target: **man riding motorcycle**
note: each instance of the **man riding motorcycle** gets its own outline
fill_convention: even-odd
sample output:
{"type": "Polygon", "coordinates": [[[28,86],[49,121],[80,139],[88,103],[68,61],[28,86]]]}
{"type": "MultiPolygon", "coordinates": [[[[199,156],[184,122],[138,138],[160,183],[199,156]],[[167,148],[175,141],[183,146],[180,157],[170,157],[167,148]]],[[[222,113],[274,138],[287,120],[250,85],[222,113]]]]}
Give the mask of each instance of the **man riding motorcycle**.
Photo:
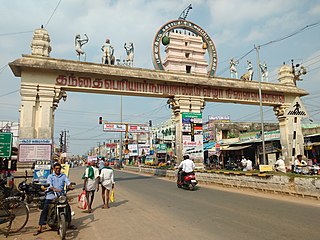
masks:
{"type": "Polygon", "coordinates": [[[195,169],[195,165],[193,161],[189,158],[189,155],[185,155],[183,158],[185,159],[179,164],[178,168],[179,170],[181,169],[179,176],[179,182],[183,182],[184,178],[187,174],[193,173],[194,169],[195,169]]]}
{"type": "MultiPolygon", "coordinates": [[[[47,183],[49,184],[49,187],[48,187],[43,209],[40,216],[39,222],[39,226],[36,233],[34,233],[35,236],[41,233],[42,231],[42,226],[46,224],[49,208],[50,203],[56,198],[56,194],[53,192],[60,193],[64,193],[64,188],[65,184],[66,184],[69,190],[73,190],[75,188],[71,187],[71,183],[69,179],[65,174],[61,173],[61,164],[57,162],[53,164],[54,173],[50,174],[47,179],[47,183]]],[[[68,207],[68,214],[67,219],[69,219],[69,226],[67,226],[71,229],[76,229],[76,227],[70,224],[71,220],[71,210],[69,204],[68,207]]]]}

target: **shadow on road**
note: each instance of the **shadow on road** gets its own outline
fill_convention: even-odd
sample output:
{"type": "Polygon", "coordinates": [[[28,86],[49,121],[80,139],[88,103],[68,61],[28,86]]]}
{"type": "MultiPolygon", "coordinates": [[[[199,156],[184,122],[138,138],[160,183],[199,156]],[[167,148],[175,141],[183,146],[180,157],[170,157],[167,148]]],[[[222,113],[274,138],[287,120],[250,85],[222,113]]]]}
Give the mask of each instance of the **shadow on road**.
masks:
{"type": "Polygon", "coordinates": [[[115,203],[110,203],[110,206],[113,207],[117,207],[130,201],[126,200],[122,200],[124,201],[113,202],[115,203]]]}
{"type": "Polygon", "coordinates": [[[74,224],[77,228],[77,230],[71,230],[67,232],[66,239],[77,239],[78,237],[79,232],[85,228],[89,226],[87,225],[89,224],[85,223],[87,219],[90,219],[90,223],[96,222],[97,220],[95,218],[94,214],[88,214],[88,215],[78,218],[76,218],[72,220],[72,224],[74,224]]]}

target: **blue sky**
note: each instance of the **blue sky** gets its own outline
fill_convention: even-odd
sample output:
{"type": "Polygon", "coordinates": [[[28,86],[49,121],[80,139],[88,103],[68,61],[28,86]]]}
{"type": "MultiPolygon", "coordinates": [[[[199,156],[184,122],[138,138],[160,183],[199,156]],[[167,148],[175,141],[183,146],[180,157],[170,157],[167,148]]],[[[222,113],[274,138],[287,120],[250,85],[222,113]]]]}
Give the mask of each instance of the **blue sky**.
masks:
{"type": "MultiPolygon", "coordinates": [[[[140,0],[120,1],[102,0],[62,0],[54,13],[59,0],[30,0],[26,1],[16,0],[0,0],[1,7],[0,46],[0,120],[18,121],[20,98],[19,92],[20,80],[13,75],[7,64],[25,54],[31,54],[30,45],[34,29],[38,28],[43,24],[50,34],[52,48],[51,57],[76,60],[77,59],[74,49],[74,38],[76,34],[87,34],[90,42],[83,47],[87,54],[87,61],[99,63],[101,59],[101,47],[106,38],[110,38],[117,58],[125,58],[124,42],[132,41],[135,46],[134,67],[153,69],[151,57],[151,47],[154,36],[160,27],[168,21],[178,18],[181,12],[191,3],[193,7],[187,19],[199,25],[210,35],[216,46],[218,57],[217,76],[229,77],[228,64],[230,57],[240,58],[256,45],[260,45],[289,35],[309,25],[320,21],[320,2],[311,0],[272,0],[268,1],[256,0],[203,0],[190,1],[161,0],[155,1],[140,0]]],[[[67,102],[61,102],[56,112],[55,125],[55,142],[61,130],[69,130],[69,152],[75,154],[81,154],[109,138],[114,138],[120,136],[115,134],[105,134],[98,122],[98,117],[102,116],[106,121],[120,121],[120,97],[116,96],[73,93],[68,93],[67,102]]],[[[320,122],[320,111],[319,107],[320,93],[319,77],[320,73],[320,25],[316,24],[287,39],[263,47],[260,51],[261,61],[267,61],[271,82],[277,82],[277,71],[283,62],[290,63],[291,59],[307,67],[308,73],[302,82],[298,82],[298,87],[305,89],[310,93],[303,101],[313,121],[320,122]]],[[[158,99],[123,96],[123,121],[135,123],[147,123],[150,119],[156,125],[168,119],[171,114],[165,99],[158,99]]],[[[253,106],[216,103],[208,103],[204,111],[204,121],[210,115],[230,115],[232,121],[260,121],[259,106],[253,106]]],[[[246,61],[250,59],[255,67],[255,77],[257,73],[255,52],[254,51],[240,61],[238,68],[239,76],[246,72],[246,61]]],[[[268,122],[276,122],[272,108],[265,107],[264,112],[264,120],[268,122]]]]}

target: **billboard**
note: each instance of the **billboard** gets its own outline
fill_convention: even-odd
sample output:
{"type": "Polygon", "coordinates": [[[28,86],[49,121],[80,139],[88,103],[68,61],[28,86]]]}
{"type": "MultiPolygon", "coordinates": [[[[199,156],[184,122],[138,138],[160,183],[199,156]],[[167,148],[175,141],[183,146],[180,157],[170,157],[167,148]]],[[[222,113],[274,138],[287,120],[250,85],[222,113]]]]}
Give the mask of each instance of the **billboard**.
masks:
{"type": "Polygon", "coordinates": [[[182,149],[183,155],[187,154],[189,155],[191,159],[203,159],[203,138],[202,117],[202,113],[201,113],[182,112],[182,131],[183,151],[182,149]]]}
{"type": "Polygon", "coordinates": [[[124,124],[119,124],[109,123],[105,123],[103,126],[103,131],[108,132],[125,132],[126,130],[126,125],[124,124]]]}
{"type": "Polygon", "coordinates": [[[138,156],[138,144],[128,144],[129,156],[138,156]]]}
{"type": "Polygon", "coordinates": [[[208,116],[208,120],[211,121],[215,121],[226,122],[230,122],[230,116],[228,115],[226,116],[208,116]]]}
{"type": "Polygon", "coordinates": [[[19,161],[22,162],[32,162],[38,160],[51,160],[52,146],[52,140],[50,139],[20,139],[19,142],[19,161]]]}

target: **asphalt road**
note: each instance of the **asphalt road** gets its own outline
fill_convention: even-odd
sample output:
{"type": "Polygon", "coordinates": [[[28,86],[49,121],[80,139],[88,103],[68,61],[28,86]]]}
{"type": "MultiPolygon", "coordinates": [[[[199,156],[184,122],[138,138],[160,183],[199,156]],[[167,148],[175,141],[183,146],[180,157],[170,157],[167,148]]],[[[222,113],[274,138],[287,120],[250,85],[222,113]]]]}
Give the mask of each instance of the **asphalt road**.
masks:
{"type": "MultiPolygon", "coordinates": [[[[314,201],[314,205],[301,203],[297,201],[305,202],[304,198],[294,202],[249,195],[203,187],[193,192],[177,188],[174,182],[151,176],[141,175],[119,171],[115,171],[116,180],[115,193],[116,202],[111,204],[110,209],[101,209],[102,204],[100,192],[96,193],[96,198],[93,205],[94,210],[92,214],[85,213],[78,208],[75,200],[71,206],[75,213],[73,222],[79,229],[75,231],[68,231],[67,239],[89,239],[93,240],[106,239],[127,239],[134,240],[151,239],[155,240],[168,239],[191,239],[230,240],[237,239],[254,240],[263,239],[267,240],[280,239],[318,240],[320,235],[318,228],[320,224],[320,202],[314,201]]],[[[34,238],[28,231],[19,236],[15,236],[13,239],[59,239],[55,232],[49,231],[34,238]]],[[[72,193],[74,197],[81,192],[82,184],[81,176],[83,172],[82,168],[71,169],[71,180],[77,182],[78,189],[72,193]]]]}
{"type": "MultiPolygon", "coordinates": [[[[104,223],[100,226],[107,226],[108,232],[114,239],[203,239],[215,239],[219,240],[240,239],[252,240],[263,239],[293,239],[320,239],[317,229],[320,223],[320,204],[313,206],[272,199],[268,199],[259,197],[201,187],[196,191],[192,192],[177,188],[174,182],[166,181],[155,177],[145,176],[120,171],[116,171],[116,203],[108,210],[98,210],[104,223]]],[[[98,229],[100,225],[97,221],[98,229]]]]}

